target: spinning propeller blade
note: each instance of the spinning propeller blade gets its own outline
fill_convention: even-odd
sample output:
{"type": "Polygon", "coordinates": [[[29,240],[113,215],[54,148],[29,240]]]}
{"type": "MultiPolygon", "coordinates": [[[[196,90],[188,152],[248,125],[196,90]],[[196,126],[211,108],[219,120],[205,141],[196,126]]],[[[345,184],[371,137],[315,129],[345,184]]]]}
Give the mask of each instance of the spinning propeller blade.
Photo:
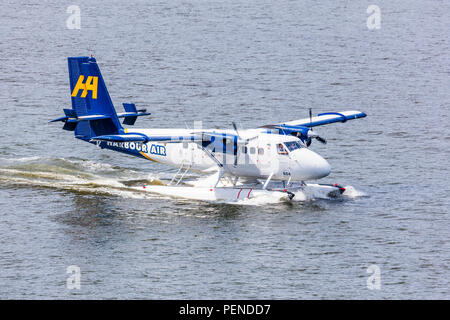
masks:
{"type": "Polygon", "coordinates": [[[245,139],[241,137],[237,128],[236,122],[232,121],[232,125],[235,131],[238,138],[238,142],[246,144],[251,140],[252,140],[258,137],[258,135],[252,136],[254,137],[247,138],[245,139]]]}
{"type": "Polygon", "coordinates": [[[310,127],[312,131],[312,108],[309,108],[309,112],[310,122],[310,127]]]}
{"type": "Polygon", "coordinates": [[[309,108],[309,112],[310,124],[308,133],[308,137],[306,140],[306,144],[309,148],[310,144],[311,146],[312,138],[316,138],[315,139],[323,144],[327,144],[327,140],[326,139],[321,137],[313,131],[312,126],[312,108],[309,108]]]}
{"type": "Polygon", "coordinates": [[[237,127],[236,123],[235,123],[233,120],[232,125],[238,137],[240,137],[237,127]]]}
{"type": "Polygon", "coordinates": [[[316,139],[317,140],[322,143],[325,144],[327,144],[327,140],[319,136],[317,136],[316,139]]]}

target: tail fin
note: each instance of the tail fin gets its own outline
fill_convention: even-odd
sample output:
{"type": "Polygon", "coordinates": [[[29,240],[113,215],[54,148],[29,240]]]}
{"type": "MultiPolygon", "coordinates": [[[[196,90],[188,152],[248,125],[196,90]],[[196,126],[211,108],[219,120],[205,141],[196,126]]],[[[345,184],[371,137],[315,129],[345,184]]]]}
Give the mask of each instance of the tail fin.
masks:
{"type": "Polygon", "coordinates": [[[68,57],[68,63],[70,82],[72,109],[64,109],[65,116],[53,120],[49,122],[61,121],[65,123],[63,129],[70,131],[75,131],[75,137],[83,140],[88,141],[95,137],[115,135],[119,135],[125,132],[120,123],[119,118],[125,118],[122,124],[133,125],[138,117],[151,115],[145,109],[137,110],[133,103],[123,103],[125,112],[117,114],[110,97],[96,61],[94,57],[68,57]]]}
{"type": "Polygon", "coordinates": [[[120,133],[122,128],[108,92],[99,68],[94,57],[68,57],[68,63],[70,82],[72,109],[66,109],[65,112],[68,118],[64,127],[67,130],[75,130],[75,136],[80,139],[88,141],[93,137],[97,136],[120,133]]]}

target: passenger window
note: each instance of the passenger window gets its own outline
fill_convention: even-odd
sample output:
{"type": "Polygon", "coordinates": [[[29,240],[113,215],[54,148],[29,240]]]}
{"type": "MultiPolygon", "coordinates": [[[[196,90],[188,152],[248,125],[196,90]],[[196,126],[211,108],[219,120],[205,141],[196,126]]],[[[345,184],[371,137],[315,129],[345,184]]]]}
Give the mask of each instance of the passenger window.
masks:
{"type": "Polygon", "coordinates": [[[255,154],[255,149],[256,148],[252,147],[250,149],[250,154],[255,154]]]}
{"type": "Polygon", "coordinates": [[[263,155],[264,153],[264,149],[262,148],[258,148],[258,155],[263,155]]]}

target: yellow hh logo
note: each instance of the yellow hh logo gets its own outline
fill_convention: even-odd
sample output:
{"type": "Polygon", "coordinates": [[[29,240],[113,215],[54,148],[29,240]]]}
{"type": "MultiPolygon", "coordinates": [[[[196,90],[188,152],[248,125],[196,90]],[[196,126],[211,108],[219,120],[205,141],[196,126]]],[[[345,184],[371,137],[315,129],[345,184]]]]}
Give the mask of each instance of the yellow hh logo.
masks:
{"type": "Polygon", "coordinates": [[[93,99],[97,99],[98,78],[99,77],[93,76],[88,76],[87,79],[85,83],[83,83],[84,77],[83,75],[80,75],[78,79],[75,87],[71,95],[72,97],[76,97],[78,93],[78,92],[81,88],[83,91],[81,95],[82,99],[86,97],[88,93],[88,91],[92,91],[92,97],[93,99]]]}

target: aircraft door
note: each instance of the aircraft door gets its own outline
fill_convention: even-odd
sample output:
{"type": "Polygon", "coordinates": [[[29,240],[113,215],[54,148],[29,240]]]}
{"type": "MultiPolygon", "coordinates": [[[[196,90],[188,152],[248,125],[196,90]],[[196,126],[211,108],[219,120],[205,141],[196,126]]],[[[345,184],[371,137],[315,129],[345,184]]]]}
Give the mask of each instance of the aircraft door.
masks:
{"type": "Polygon", "coordinates": [[[237,175],[242,176],[251,176],[258,175],[259,173],[256,160],[257,160],[257,149],[253,143],[246,143],[244,144],[237,144],[237,150],[236,155],[233,160],[233,164],[231,167],[232,172],[237,175]]]}
{"type": "Polygon", "coordinates": [[[288,151],[285,145],[281,143],[277,143],[276,145],[276,149],[278,162],[278,173],[283,180],[287,180],[291,177],[291,173],[290,158],[288,152],[288,151]]]}
{"type": "Polygon", "coordinates": [[[275,172],[276,168],[274,168],[274,155],[275,157],[274,151],[273,144],[269,143],[259,143],[256,149],[256,153],[257,161],[258,166],[262,175],[269,175],[273,172],[275,172]]]}
{"type": "Polygon", "coordinates": [[[182,162],[187,165],[192,165],[194,162],[194,157],[195,143],[185,141],[181,143],[180,156],[182,162]]]}

